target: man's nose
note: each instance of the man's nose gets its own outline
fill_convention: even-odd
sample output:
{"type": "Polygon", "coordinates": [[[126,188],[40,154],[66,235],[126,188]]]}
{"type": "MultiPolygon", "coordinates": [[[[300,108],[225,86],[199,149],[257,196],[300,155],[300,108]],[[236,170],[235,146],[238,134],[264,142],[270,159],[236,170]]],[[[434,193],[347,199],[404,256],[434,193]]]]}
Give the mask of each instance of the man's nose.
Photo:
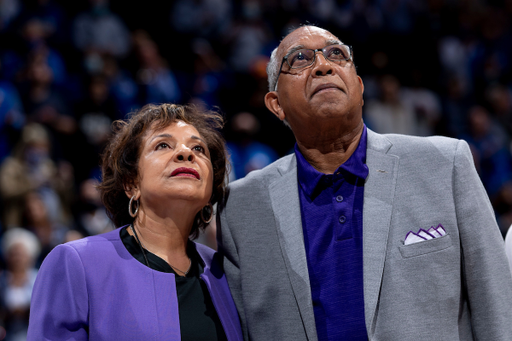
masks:
{"type": "Polygon", "coordinates": [[[326,58],[325,57],[322,51],[316,51],[315,54],[315,59],[314,63],[313,68],[314,75],[318,76],[322,76],[326,75],[334,73],[333,72],[332,62],[331,62],[326,58]]]}

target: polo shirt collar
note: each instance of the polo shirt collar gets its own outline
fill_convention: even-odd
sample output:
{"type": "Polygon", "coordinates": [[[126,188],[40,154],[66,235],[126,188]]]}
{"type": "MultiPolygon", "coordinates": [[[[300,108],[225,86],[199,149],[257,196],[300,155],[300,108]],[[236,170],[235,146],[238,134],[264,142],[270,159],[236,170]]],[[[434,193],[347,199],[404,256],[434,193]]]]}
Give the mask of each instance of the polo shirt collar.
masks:
{"type": "Polygon", "coordinates": [[[365,124],[358,146],[350,158],[337,168],[337,170],[332,174],[324,174],[315,169],[304,157],[296,144],[294,148],[297,160],[297,164],[298,180],[299,184],[308,196],[312,197],[318,185],[323,183],[337,180],[345,177],[349,174],[364,180],[367,178],[369,171],[366,162],[367,138],[367,129],[365,124]]]}

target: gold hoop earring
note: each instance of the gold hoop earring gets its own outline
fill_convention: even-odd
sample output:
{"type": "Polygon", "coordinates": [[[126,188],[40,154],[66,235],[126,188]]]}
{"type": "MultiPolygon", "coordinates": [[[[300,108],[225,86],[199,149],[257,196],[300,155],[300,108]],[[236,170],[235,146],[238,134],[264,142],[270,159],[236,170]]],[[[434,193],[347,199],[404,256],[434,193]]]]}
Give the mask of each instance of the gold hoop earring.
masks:
{"type": "Polygon", "coordinates": [[[130,216],[133,218],[135,218],[137,215],[139,208],[139,202],[138,200],[134,201],[136,202],[136,208],[135,212],[132,213],[132,204],[133,200],[135,197],[135,195],[133,195],[130,200],[129,203],[128,211],[130,216]]]}
{"type": "Polygon", "coordinates": [[[200,215],[201,219],[204,224],[209,224],[212,220],[214,215],[213,211],[213,207],[211,203],[208,203],[202,210],[201,208],[200,215]],[[210,215],[209,219],[205,219],[203,213],[205,208],[206,208],[209,207],[210,211],[210,215]]]}

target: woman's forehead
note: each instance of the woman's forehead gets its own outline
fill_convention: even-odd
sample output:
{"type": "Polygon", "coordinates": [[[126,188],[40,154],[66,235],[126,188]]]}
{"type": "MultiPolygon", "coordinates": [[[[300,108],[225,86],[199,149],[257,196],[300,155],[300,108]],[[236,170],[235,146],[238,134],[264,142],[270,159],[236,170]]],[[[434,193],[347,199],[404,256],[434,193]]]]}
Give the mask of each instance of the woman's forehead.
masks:
{"type": "Polygon", "coordinates": [[[156,135],[164,133],[169,133],[172,135],[176,135],[176,133],[183,133],[195,136],[202,137],[202,136],[195,126],[181,120],[176,120],[164,126],[160,126],[158,121],[153,123],[148,129],[145,135],[146,142],[156,135]]]}

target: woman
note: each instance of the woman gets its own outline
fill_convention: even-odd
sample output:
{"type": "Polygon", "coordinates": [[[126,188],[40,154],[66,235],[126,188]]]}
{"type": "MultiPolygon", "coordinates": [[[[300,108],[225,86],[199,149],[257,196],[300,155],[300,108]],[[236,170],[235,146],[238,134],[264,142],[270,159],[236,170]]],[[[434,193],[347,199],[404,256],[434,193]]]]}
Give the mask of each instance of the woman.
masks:
{"type": "Polygon", "coordinates": [[[47,257],[41,267],[33,292],[28,339],[79,340],[242,340],[241,330],[236,309],[214,251],[203,245],[191,242],[188,237],[195,237],[213,218],[213,205],[223,197],[226,160],[223,140],[218,130],[223,124],[219,114],[201,112],[192,107],[164,104],[159,106],[147,105],[125,122],[118,121],[115,133],[103,155],[103,181],[99,187],[103,202],[116,226],[123,226],[113,231],[57,246],[47,257]]]}

